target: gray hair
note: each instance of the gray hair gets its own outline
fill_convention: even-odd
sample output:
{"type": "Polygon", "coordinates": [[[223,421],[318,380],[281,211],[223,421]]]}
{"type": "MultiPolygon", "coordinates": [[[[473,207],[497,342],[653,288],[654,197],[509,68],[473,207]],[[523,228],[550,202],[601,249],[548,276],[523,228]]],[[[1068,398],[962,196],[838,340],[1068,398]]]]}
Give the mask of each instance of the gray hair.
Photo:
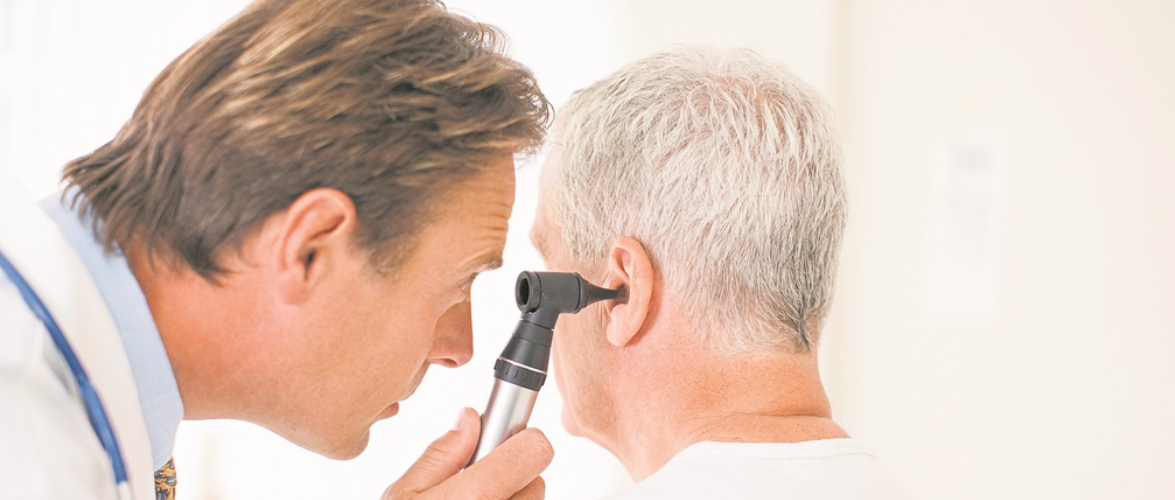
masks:
{"type": "Polygon", "coordinates": [[[554,140],[563,153],[545,197],[572,258],[581,263],[603,260],[612,242],[624,235],[641,241],[664,279],[710,346],[730,352],[789,349],[805,353],[816,343],[821,324],[831,302],[838,253],[846,216],[846,201],[840,168],[841,154],[829,107],[818,93],[781,64],[769,61],[749,50],[722,51],[695,47],[675,47],[639,61],[576,93],[557,117],[554,140]]]}

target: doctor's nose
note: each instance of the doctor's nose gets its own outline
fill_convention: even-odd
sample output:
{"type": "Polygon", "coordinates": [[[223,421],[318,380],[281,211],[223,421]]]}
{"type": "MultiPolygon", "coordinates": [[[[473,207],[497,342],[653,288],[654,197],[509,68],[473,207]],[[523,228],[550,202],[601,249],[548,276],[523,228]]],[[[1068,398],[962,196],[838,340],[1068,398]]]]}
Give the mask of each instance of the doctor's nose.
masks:
{"type": "Polygon", "coordinates": [[[471,302],[467,300],[452,307],[442,315],[437,324],[435,333],[434,342],[429,358],[429,362],[447,367],[456,367],[466,364],[471,358],[473,353],[471,315],[471,302]]]}

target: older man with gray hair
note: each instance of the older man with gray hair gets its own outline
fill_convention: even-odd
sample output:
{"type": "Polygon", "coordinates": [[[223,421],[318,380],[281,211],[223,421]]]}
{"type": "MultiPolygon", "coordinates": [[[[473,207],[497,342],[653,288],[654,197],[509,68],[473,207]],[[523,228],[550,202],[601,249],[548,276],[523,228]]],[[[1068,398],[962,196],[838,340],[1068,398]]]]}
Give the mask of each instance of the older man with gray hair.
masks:
{"type": "Polygon", "coordinates": [[[588,437],[616,455],[639,484],[615,498],[860,498],[905,499],[912,495],[834,421],[818,372],[816,351],[829,307],[846,213],[840,149],[828,107],[819,94],[785,68],[746,50],[728,51],[681,47],[650,56],[577,93],[561,112],[554,131],[554,144],[542,174],[540,208],[531,236],[551,270],[579,272],[592,281],[611,288],[627,287],[627,301],[602,305],[560,320],[554,344],[554,369],[565,403],[562,420],[571,433],[588,437]]]}

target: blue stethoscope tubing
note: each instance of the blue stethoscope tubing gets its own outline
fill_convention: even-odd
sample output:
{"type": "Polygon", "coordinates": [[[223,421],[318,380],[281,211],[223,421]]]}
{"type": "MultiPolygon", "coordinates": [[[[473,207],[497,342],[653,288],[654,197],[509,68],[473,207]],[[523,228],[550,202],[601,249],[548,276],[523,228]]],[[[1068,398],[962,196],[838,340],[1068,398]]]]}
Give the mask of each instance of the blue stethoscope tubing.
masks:
{"type": "Polygon", "coordinates": [[[26,303],[37,318],[41,320],[49,332],[53,342],[64,358],[75,379],[80,392],[91,424],[111,462],[115,480],[121,498],[129,498],[128,482],[126,468],[118,442],[104,406],[85,371],[56,321],[39,297],[11,262],[0,251],[0,266],[18,290],[26,303]]]}

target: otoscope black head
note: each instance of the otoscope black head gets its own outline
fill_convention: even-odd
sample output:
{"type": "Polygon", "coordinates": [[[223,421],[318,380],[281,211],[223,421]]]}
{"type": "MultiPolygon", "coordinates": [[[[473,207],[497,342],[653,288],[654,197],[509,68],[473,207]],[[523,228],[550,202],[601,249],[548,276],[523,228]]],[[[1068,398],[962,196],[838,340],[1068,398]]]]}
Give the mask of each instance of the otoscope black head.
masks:
{"type": "Polygon", "coordinates": [[[621,290],[611,290],[595,286],[585,280],[577,273],[537,272],[525,271],[519,274],[516,284],[516,302],[523,313],[532,313],[549,308],[560,313],[577,313],[588,305],[598,301],[620,298],[621,290]]]}
{"type": "Polygon", "coordinates": [[[495,376],[501,380],[532,390],[538,390],[545,381],[554,326],[560,314],[578,312],[588,305],[601,300],[624,299],[624,289],[610,290],[594,286],[575,273],[535,272],[526,271],[520,274],[515,285],[516,303],[522,312],[522,316],[514,333],[495,366],[495,376]]]}

